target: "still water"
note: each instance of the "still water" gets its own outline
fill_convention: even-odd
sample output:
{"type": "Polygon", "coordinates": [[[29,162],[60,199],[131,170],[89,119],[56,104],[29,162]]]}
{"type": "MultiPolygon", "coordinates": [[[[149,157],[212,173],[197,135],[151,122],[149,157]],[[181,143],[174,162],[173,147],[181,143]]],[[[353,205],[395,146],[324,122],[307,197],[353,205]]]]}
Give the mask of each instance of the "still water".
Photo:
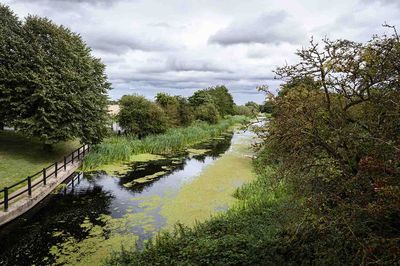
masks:
{"type": "Polygon", "coordinates": [[[151,161],[130,163],[128,172],[123,174],[112,174],[100,171],[87,173],[80,173],[80,181],[74,180],[74,186],[70,183],[45,199],[36,207],[16,220],[0,229],[0,265],[35,265],[92,264],[99,262],[116,247],[116,251],[122,245],[132,248],[142,248],[144,242],[167,225],[166,219],[160,212],[162,205],[179,192],[182,186],[194,179],[208,166],[212,164],[223,154],[229,150],[233,142],[239,142],[250,133],[238,132],[226,134],[222,137],[197,146],[197,152],[188,152],[151,161]],[[133,180],[150,176],[157,176],[150,182],[132,185],[133,180]]]}

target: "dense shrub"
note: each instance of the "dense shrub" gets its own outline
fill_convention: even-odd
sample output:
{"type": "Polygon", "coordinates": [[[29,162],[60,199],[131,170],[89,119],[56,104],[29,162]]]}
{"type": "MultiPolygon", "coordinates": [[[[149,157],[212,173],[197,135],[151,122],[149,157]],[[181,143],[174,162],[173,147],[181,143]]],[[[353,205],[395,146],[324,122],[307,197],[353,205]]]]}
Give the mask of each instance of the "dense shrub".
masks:
{"type": "Polygon", "coordinates": [[[215,124],[219,121],[220,117],[219,113],[214,104],[208,103],[209,104],[204,104],[199,106],[195,108],[194,113],[196,119],[198,120],[205,121],[211,124],[215,124]]]}
{"type": "Polygon", "coordinates": [[[393,36],[374,37],[370,42],[363,44],[340,40],[333,42],[325,39],[323,49],[319,49],[317,44],[311,42],[311,47],[298,52],[302,62],[297,65],[284,67],[277,70],[277,74],[286,80],[281,93],[275,97],[271,97],[274,111],[274,118],[265,129],[265,145],[271,153],[271,158],[279,161],[278,176],[297,188],[295,196],[304,202],[303,208],[307,211],[292,246],[298,253],[308,251],[306,258],[325,264],[380,264],[397,262],[400,255],[399,241],[400,211],[400,78],[400,43],[397,35],[393,36]]]}
{"type": "Polygon", "coordinates": [[[124,95],[119,102],[120,107],[120,111],[117,117],[120,126],[124,128],[126,133],[135,135],[141,138],[150,134],[162,133],[166,131],[167,127],[167,119],[162,109],[156,104],[148,100],[142,96],[134,95],[124,95]]]}
{"type": "Polygon", "coordinates": [[[193,107],[191,106],[186,98],[179,96],[175,96],[179,103],[178,107],[179,121],[180,125],[183,126],[187,126],[191,124],[195,119],[194,113],[193,111],[193,107]]]}
{"type": "Polygon", "coordinates": [[[213,105],[217,110],[220,116],[224,117],[226,115],[234,115],[234,103],[233,98],[226,87],[222,85],[223,86],[218,86],[196,91],[189,99],[189,103],[194,107],[198,107],[204,105],[213,105]]]}
{"type": "Polygon", "coordinates": [[[166,116],[167,124],[168,128],[172,127],[176,127],[181,125],[179,108],[180,103],[177,98],[168,94],[164,93],[158,93],[156,96],[156,101],[155,101],[163,110],[166,116]]]}
{"type": "Polygon", "coordinates": [[[236,115],[242,115],[250,117],[255,116],[256,114],[251,107],[250,107],[243,105],[237,106],[239,105],[235,105],[234,107],[234,111],[236,115]]]}

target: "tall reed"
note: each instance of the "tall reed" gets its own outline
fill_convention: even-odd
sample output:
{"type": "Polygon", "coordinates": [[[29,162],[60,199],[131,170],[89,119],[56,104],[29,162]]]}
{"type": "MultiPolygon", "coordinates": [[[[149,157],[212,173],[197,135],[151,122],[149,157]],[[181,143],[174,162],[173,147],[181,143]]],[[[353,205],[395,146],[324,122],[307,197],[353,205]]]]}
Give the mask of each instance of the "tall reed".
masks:
{"type": "Polygon", "coordinates": [[[83,170],[89,170],[101,165],[121,161],[127,161],[133,155],[145,153],[160,154],[171,154],[185,149],[198,143],[206,141],[208,139],[218,137],[232,126],[236,124],[243,123],[249,119],[242,116],[231,116],[214,125],[211,125],[204,122],[198,122],[188,127],[182,128],[177,128],[169,129],[166,133],[158,135],[152,135],[140,140],[135,137],[129,136],[113,136],[106,139],[100,144],[94,146],[89,155],[85,157],[83,165],[83,170]]]}

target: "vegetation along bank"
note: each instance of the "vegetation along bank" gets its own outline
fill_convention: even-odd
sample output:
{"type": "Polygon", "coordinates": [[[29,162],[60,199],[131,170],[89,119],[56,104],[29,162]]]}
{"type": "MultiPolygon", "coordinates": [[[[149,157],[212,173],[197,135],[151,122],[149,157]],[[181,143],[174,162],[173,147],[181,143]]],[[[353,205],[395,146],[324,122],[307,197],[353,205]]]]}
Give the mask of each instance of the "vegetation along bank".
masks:
{"type": "Polygon", "coordinates": [[[241,201],[226,213],[191,227],[177,225],[174,231],[161,233],[141,251],[127,249],[116,253],[107,261],[108,265],[307,265],[398,265],[400,256],[400,106],[400,39],[396,32],[391,36],[376,36],[366,43],[360,43],[344,40],[324,40],[322,44],[311,41],[310,46],[299,51],[300,63],[279,68],[275,72],[285,81],[277,95],[269,94],[273,112],[271,120],[257,130],[262,141],[254,167],[258,176],[256,180],[239,188],[234,195],[241,201]]]}

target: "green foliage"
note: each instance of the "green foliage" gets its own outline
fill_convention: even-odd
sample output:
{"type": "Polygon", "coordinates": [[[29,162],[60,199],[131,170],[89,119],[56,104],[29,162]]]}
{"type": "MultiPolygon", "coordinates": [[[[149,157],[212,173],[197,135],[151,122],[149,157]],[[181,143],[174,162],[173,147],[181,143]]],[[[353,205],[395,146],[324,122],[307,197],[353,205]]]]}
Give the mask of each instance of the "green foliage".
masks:
{"type": "Polygon", "coordinates": [[[167,127],[167,120],[163,111],[158,105],[148,100],[142,96],[136,95],[125,95],[119,100],[120,107],[120,111],[117,117],[119,123],[122,128],[124,128],[127,133],[136,135],[140,138],[152,134],[162,133],[166,131],[167,127]]]}
{"type": "Polygon", "coordinates": [[[279,161],[278,174],[290,184],[297,188],[295,196],[304,202],[303,208],[307,211],[293,243],[295,252],[303,252],[307,249],[310,254],[304,257],[311,260],[314,255],[316,260],[323,264],[395,264],[400,254],[399,246],[400,194],[400,158],[398,154],[400,147],[400,96],[399,75],[396,71],[400,65],[400,44],[398,36],[374,37],[370,42],[363,44],[340,40],[333,42],[326,39],[323,50],[311,42],[311,48],[302,50],[298,54],[302,60],[300,64],[277,69],[277,73],[287,80],[280,95],[272,98],[274,117],[265,129],[264,145],[271,151],[271,158],[279,161]]]}
{"type": "Polygon", "coordinates": [[[233,125],[247,121],[246,117],[235,116],[224,120],[215,125],[210,125],[204,122],[200,122],[188,127],[182,128],[173,128],[162,134],[148,136],[140,140],[132,136],[116,136],[107,138],[100,144],[95,146],[89,154],[89,155],[85,157],[84,166],[85,169],[94,168],[101,165],[121,161],[127,161],[133,155],[145,153],[160,154],[172,154],[183,150],[193,145],[204,141],[211,138],[219,136],[233,125]]]}
{"type": "Polygon", "coordinates": [[[194,120],[195,119],[193,109],[190,105],[187,99],[183,97],[179,96],[175,96],[179,104],[178,106],[179,122],[181,126],[187,126],[191,124],[194,120]]]}
{"type": "Polygon", "coordinates": [[[223,117],[226,115],[230,115],[234,114],[234,102],[232,96],[226,87],[222,85],[223,86],[218,86],[196,91],[190,98],[189,96],[189,101],[191,105],[196,107],[204,105],[209,105],[207,106],[213,105],[218,111],[219,115],[223,117]]]}
{"type": "Polygon", "coordinates": [[[19,97],[19,101],[24,98],[24,93],[22,89],[26,79],[24,74],[27,70],[26,62],[27,54],[26,56],[27,45],[24,40],[24,36],[22,28],[22,24],[13,12],[6,6],[0,4],[0,84],[0,120],[3,126],[10,123],[17,116],[13,111],[16,104],[13,99],[13,97],[19,97]]]}
{"type": "Polygon", "coordinates": [[[259,112],[260,108],[260,105],[252,101],[248,101],[250,102],[245,103],[245,107],[246,106],[254,110],[254,112],[259,112]]]}
{"type": "Polygon", "coordinates": [[[218,86],[211,88],[208,89],[208,92],[211,96],[215,105],[218,110],[219,114],[223,117],[226,115],[230,115],[234,114],[233,110],[234,104],[233,98],[226,87],[222,85],[223,86],[218,86]]]}
{"type": "Polygon", "coordinates": [[[106,133],[107,109],[107,92],[110,86],[105,75],[105,67],[98,59],[93,57],[90,50],[82,40],[79,35],[62,26],[57,26],[48,19],[31,16],[27,17],[24,24],[20,23],[5,6],[0,6],[2,21],[0,28],[0,34],[10,37],[1,38],[0,60],[6,64],[1,64],[0,95],[0,101],[7,111],[0,111],[2,117],[6,123],[17,128],[21,132],[30,137],[38,137],[44,144],[53,144],[60,141],[78,138],[87,143],[99,143],[106,133]]]}
{"type": "Polygon", "coordinates": [[[254,117],[256,113],[253,112],[253,109],[247,106],[241,105],[240,106],[236,105],[234,107],[234,111],[236,115],[243,115],[249,117],[254,117]]]}
{"type": "Polygon", "coordinates": [[[156,96],[156,102],[163,110],[166,116],[167,120],[167,126],[168,128],[172,127],[176,127],[181,125],[179,108],[180,104],[179,100],[175,97],[165,93],[158,93],[156,96]]]}
{"type": "Polygon", "coordinates": [[[211,103],[207,103],[199,106],[195,108],[194,115],[195,113],[195,118],[198,120],[205,121],[211,124],[215,124],[220,120],[220,116],[218,110],[215,106],[215,105],[211,103]]]}
{"type": "Polygon", "coordinates": [[[270,114],[273,113],[273,107],[270,101],[266,100],[268,101],[266,101],[260,106],[260,110],[262,113],[266,113],[270,114]]]}

